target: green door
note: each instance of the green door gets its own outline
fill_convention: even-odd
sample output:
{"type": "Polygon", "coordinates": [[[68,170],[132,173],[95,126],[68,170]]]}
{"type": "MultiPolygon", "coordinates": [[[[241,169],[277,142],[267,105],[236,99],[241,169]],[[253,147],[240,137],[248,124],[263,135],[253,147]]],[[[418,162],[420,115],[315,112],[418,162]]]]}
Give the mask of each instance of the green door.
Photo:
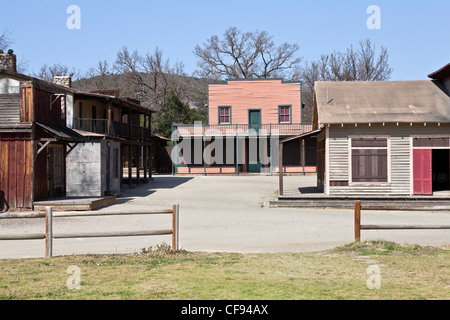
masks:
{"type": "Polygon", "coordinates": [[[259,110],[249,110],[249,129],[253,129],[258,133],[261,128],[261,110],[257,109],[259,110]]]}
{"type": "Polygon", "coordinates": [[[249,112],[249,140],[248,138],[249,145],[248,154],[247,152],[248,158],[248,172],[261,172],[261,163],[259,160],[259,141],[258,134],[261,127],[261,110],[257,109],[254,110],[250,109],[249,112]]]}

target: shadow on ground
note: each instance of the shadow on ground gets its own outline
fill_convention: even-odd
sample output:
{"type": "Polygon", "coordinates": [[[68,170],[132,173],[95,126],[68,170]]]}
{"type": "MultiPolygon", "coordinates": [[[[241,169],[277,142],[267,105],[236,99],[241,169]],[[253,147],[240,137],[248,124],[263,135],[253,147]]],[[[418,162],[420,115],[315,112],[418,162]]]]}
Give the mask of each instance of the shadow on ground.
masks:
{"type": "Polygon", "coordinates": [[[302,187],[298,188],[298,191],[302,194],[308,194],[315,193],[313,194],[320,193],[324,193],[319,188],[312,186],[310,187],[302,187]]]}
{"type": "Polygon", "coordinates": [[[127,202],[133,199],[140,197],[144,198],[152,194],[160,189],[171,189],[179,186],[193,179],[192,177],[187,177],[171,176],[153,176],[153,180],[139,186],[135,185],[130,187],[124,185],[122,195],[116,199],[116,204],[122,204],[127,202]]]}

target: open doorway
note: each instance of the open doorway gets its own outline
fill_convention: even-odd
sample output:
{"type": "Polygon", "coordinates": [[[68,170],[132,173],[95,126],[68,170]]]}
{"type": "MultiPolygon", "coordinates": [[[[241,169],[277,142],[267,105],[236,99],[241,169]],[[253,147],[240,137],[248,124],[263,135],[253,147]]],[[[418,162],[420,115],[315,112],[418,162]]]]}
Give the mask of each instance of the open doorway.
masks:
{"type": "Polygon", "coordinates": [[[447,149],[432,149],[432,190],[433,192],[437,191],[450,190],[450,151],[447,149]]]}

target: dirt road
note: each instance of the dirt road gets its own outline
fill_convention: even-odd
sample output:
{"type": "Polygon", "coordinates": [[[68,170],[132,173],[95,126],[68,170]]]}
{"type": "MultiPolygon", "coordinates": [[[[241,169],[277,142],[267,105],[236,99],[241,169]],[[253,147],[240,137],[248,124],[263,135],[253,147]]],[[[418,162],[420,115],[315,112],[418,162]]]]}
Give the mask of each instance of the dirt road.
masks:
{"type": "MultiPolygon", "coordinates": [[[[180,248],[191,251],[270,252],[297,252],[322,250],[353,242],[353,210],[278,208],[267,208],[262,205],[276,195],[278,176],[155,176],[153,181],[143,186],[126,189],[115,205],[99,210],[104,211],[126,210],[130,211],[157,208],[168,208],[175,204],[180,204],[180,248]]],[[[70,239],[54,239],[53,255],[62,255],[82,253],[126,253],[139,252],[143,249],[156,246],[164,242],[171,243],[170,236],[70,239]]],[[[166,229],[171,227],[171,216],[116,216],[112,217],[54,218],[54,232],[96,231],[158,229],[166,229]]],[[[403,243],[426,245],[450,245],[450,230],[401,230],[399,231],[363,231],[361,240],[381,239],[403,243]]],[[[385,212],[371,211],[363,214],[361,223],[418,224],[450,224],[450,212],[385,212]]],[[[28,240],[26,241],[0,241],[0,258],[39,257],[44,256],[44,240],[28,240]]],[[[0,220],[1,233],[43,232],[44,228],[44,219],[25,219],[21,220],[0,220]]],[[[284,178],[286,188],[297,186],[311,186],[315,184],[316,176],[289,176],[284,178]]]]}

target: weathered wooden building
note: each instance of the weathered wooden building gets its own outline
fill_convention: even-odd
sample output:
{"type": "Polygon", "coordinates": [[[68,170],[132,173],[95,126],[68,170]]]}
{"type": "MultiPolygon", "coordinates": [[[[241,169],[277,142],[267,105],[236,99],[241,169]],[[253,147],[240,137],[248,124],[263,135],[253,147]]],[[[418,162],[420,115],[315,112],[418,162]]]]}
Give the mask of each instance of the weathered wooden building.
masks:
{"type": "Polygon", "coordinates": [[[66,196],[75,197],[101,196],[119,193],[124,182],[129,185],[143,183],[151,177],[152,162],[151,157],[151,116],[154,111],[141,105],[138,100],[120,97],[118,91],[82,92],[71,87],[70,77],[55,77],[52,83],[17,73],[15,66],[15,56],[11,54],[0,54],[0,91],[0,206],[2,210],[9,208],[33,208],[33,202],[66,196]]]}
{"type": "Polygon", "coordinates": [[[413,81],[345,82],[319,81],[315,83],[313,129],[321,130],[318,136],[318,186],[327,195],[382,195],[389,196],[400,195],[405,196],[428,195],[445,190],[450,190],[450,101],[449,94],[450,64],[440,71],[429,76],[435,80],[413,81]]]}
{"type": "Polygon", "coordinates": [[[151,122],[151,116],[154,111],[141,105],[138,100],[122,97],[116,89],[106,91],[86,92],[74,91],[74,102],[71,108],[67,110],[67,126],[87,139],[86,143],[80,143],[68,157],[67,173],[68,181],[68,196],[101,196],[120,193],[123,184],[131,185],[147,182],[152,173],[151,122]]]}
{"type": "Polygon", "coordinates": [[[66,195],[66,156],[77,143],[81,142],[85,139],[74,131],[66,127],[66,106],[72,102],[68,97],[72,94],[65,87],[16,73],[15,66],[15,56],[11,54],[0,54],[1,66],[8,69],[0,69],[0,206],[2,210],[10,208],[33,208],[33,202],[49,198],[62,196],[66,195]]]}
{"type": "MultiPolygon", "coordinates": [[[[224,82],[208,84],[208,125],[175,125],[174,129],[178,134],[173,136],[175,151],[182,142],[184,149],[181,156],[176,155],[174,173],[224,173],[237,174],[241,172],[270,173],[279,172],[278,159],[278,143],[280,139],[303,133],[311,130],[311,123],[302,123],[302,111],[301,82],[292,82],[279,79],[230,79],[224,82]],[[191,142],[191,150],[186,150],[186,141],[191,142]]],[[[284,171],[293,173],[310,172],[316,172],[316,137],[311,137],[301,142],[295,141],[286,144],[284,155],[284,171]]]]}

